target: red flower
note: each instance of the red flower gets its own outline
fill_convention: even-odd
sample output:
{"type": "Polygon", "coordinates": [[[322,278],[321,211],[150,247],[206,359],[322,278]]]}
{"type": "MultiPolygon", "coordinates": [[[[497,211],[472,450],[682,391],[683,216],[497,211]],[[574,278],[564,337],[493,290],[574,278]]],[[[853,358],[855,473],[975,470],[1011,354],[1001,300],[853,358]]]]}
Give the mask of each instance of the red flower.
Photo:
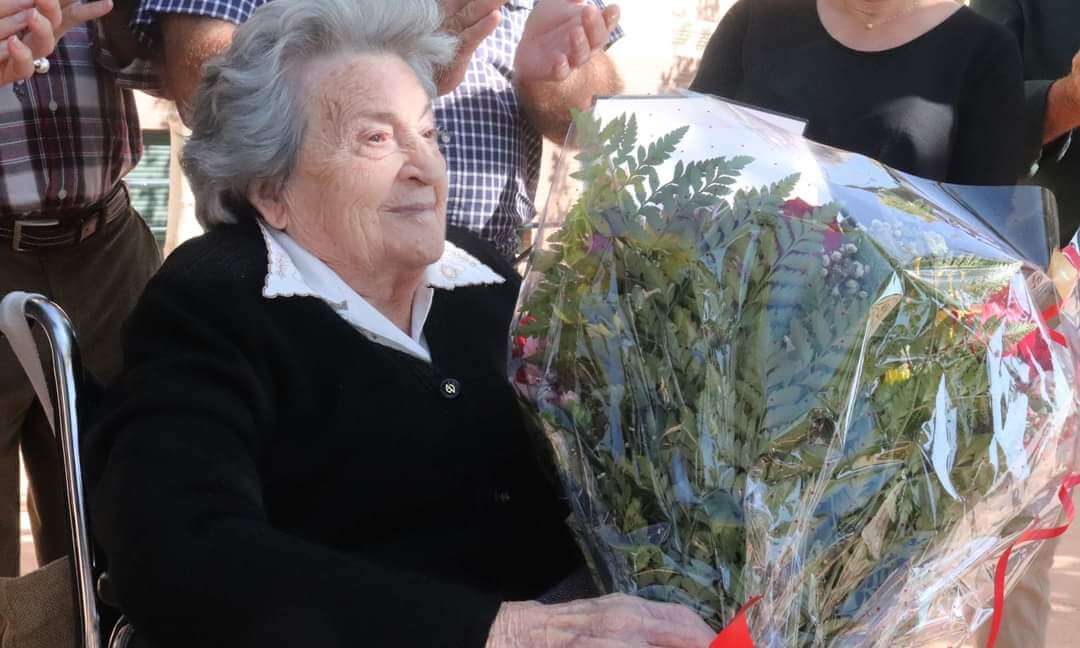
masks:
{"type": "Polygon", "coordinates": [[[811,213],[816,207],[806,202],[800,198],[793,198],[783,203],[781,207],[781,213],[789,218],[802,218],[811,213]]]}

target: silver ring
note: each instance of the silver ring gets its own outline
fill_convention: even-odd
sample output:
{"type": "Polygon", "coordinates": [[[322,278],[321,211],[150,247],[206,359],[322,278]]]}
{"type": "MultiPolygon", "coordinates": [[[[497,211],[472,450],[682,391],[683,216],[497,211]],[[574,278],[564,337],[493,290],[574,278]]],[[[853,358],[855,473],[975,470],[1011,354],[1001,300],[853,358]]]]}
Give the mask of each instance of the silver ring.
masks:
{"type": "Polygon", "coordinates": [[[49,72],[50,66],[50,61],[46,58],[38,58],[33,61],[33,66],[35,73],[40,74],[45,74],[49,72]]]}

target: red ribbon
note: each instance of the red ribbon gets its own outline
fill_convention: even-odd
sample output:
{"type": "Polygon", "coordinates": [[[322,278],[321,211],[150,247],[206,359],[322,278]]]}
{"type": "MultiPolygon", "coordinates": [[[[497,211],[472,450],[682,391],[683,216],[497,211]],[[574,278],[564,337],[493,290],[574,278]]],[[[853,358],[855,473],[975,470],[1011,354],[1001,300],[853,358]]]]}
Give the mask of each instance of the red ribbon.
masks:
{"type": "Polygon", "coordinates": [[[708,648],[755,648],[746,619],[746,612],[760,600],[762,596],[755,596],[748,601],[738,612],[732,620],[718,635],[708,648]]]}
{"type": "Polygon", "coordinates": [[[1014,548],[1023,543],[1034,541],[1043,541],[1058,537],[1064,534],[1074,520],[1075,514],[1075,507],[1070,495],[1071,489],[1080,484],[1080,473],[1071,475],[1064,480],[1059,489],[1058,496],[1067,520],[1065,524],[1057,527],[1045,529],[1032,529],[1025,532],[1011,545],[1004,552],[998,561],[995,573],[994,607],[991,625],[991,629],[987,642],[987,648],[994,648],[999,633],[1004,611],[1005,597],[1005,581],[1009,559],[1014,548]]]}

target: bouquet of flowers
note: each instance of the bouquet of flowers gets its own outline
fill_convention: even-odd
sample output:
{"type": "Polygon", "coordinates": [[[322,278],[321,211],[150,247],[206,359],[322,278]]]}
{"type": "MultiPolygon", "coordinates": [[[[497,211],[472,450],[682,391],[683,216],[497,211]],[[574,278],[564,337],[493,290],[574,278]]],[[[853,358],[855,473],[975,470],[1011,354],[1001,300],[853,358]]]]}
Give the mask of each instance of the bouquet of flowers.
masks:
{"type": "Polygon", "coordinates": [[[576,191],[576,204],[558,217],[547,213],[529,266],[514,335],[512,379],[546,435],[575,515],[571,522],[602,588],[689,605],[721,629],[751,597],[761,597],[749,619],[757,646],[893,646],[960,637],[987,618],[993,561],[1027,526],[1052,517],[1055,488],[1073,466],[1077,417],[1076,295],[1072,285],[1052,282],[1046,222],[1053,205],[1035,188],[980,189],[946,186],[905,175],[859,156],[816,145],[754,111],[705,97],[606,100],[574,119],[575,158],[564,160],[560,189],[576,191]]]}

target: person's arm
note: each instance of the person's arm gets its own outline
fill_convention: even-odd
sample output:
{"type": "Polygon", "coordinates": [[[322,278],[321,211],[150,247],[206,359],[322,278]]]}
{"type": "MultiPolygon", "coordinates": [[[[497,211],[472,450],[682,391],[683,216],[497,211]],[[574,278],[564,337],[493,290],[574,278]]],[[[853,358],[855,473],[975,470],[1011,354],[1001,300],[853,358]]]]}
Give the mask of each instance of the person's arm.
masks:
{"type": "Polygon", "coordinates": [[[725,15],[714,32],[703,54],[698,71],[690,86],[693,91],[731,98],[736,94],[742,81],[742,49],[748,25],[748,3],[743,0],[739,0],[725,15]]]}
{"type": "Polygon", "coordinates": [[[1025,105],[1023,72],[1018,46],[1014,40],[1003,34],[987,45],[970,64],[971,85],[965,94],[958,112],[957,131],[947,180],[952,183],[974,185],[1012,185],[1025,174],[1025,134],[1023,128],[1017,128],[1025,121],[1025,105]]]}
{"type": "Polygon", "coordinates": [[[518,83],[517,90],[523,111],[533,128],[546,137],[559,144],[563,143],[571,123],[571,107],[584,111],[590,107],[595,96],[617,95],[622,89],[621,80],[612,62],[605,52],[598,52],[592,55],[588,63],[572,72],[566,80],[561,82],[536,81],[528,83],[518,83]]]}
{"type": "Polygon", "coordinates": [[[176,103],[182,120],[187,122],[192,100],[201,80],[203,67],[207,61],[225,51],[231,43],[237,25],[225,19],[200,15],[176,14],[163,14],[160,18],[163,45],[164,75],[167,95],[176,103]]]}
{"type": "Polygon", "coordinates": [[[115,594],[140,634],[161,647],[228,646],[235,648],[398,646],[415,648],[483,646],[502,601],[478,591],[350,555],[276,528],[269,516],[261,474],[278,404],[289,396],[277,393],[271,362],[239,324],[251,318],[250,304],[229,310],[207,295],[229,291],[229,285],[181,286],[172,276],[152,283],[129,323],[121,396],[88,439],[88,460],[96,483],[91,494],[95,533],[106,553],[115,594]]]}
{"type": "Polygon", "coordinates": [[[96,0],[89,2],[74,0],[5,0],[0,3],[0,86],[13,82],[30,78],[35,73],[33,60],[51,55],[57,44],[67,31],[79,24],[97,19],[106,14],[113,8],[111,0],[96,0]]]}
{"type": "MultiPolygon", "coordinates": [[[[1080,126],[1080,53],[1073,60],[1072,74],[1057,80],[1027,80],[1025,85],[1026,103],[1026,118],[1025,159],[1029,165],[1037,162],[1044,155],[1043,146],[1053,143],[1080,126]]],[[[1023,9],[1017,0],[972,0],[971,7],[977,12],[1000,23],[1012,33],[1023,51],[1025,37],[1025,21],[1023,9]]]]}
{"type": "Polygon", "coordinates": [[[1050,83],[1046,93],[1043,132],[1043,143],[1048,144],[1058,139],[1075,129],[1080,128],[1080,52],[1078,52],[1072,61],[1072,71],[1068,76],[1050,83]]]}
{"type": "Polygon", "coordinates": [[[559,143],[565,138],[571,119],[571,108],[582,110],[589,108],[595,96],[616,94],[621,88],[621,82],[613,65],[604,50],[609,44],[618,24],[619,8],[613,5],[602,9],[583,0],[540,0],[527,20],[524,33],[515,53],[514,80],[520,104],[526,117],[537,132],[559,143]]]}

